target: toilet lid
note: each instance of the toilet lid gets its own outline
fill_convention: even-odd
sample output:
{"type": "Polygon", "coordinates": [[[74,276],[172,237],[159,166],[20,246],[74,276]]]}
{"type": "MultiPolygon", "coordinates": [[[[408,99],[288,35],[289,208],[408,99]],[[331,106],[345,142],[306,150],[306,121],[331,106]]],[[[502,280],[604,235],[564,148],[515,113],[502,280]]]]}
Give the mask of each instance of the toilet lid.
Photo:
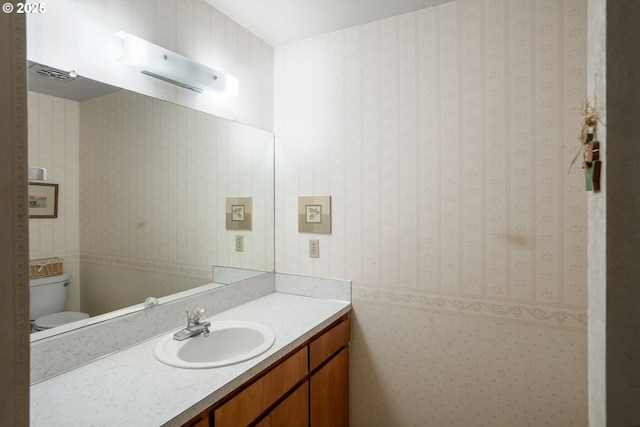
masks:
{"type": "Polygon", "coordinates": [[[36,328],[45,329],[56,327],[64,324],[88,318],[90,316],[86,313],[78,312],[61,312],[43,316],[35,320],[34,324],[36,328]]]}

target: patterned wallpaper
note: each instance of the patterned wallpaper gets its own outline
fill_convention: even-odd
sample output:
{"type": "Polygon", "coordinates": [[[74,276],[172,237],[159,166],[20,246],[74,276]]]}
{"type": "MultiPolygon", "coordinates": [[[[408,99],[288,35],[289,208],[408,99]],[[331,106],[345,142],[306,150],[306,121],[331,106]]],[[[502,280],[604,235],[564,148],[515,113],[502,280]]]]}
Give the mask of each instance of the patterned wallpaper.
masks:
{"type": "Polygon", "coordinates": [[[580,108],[586,94],[586,7],[582,0],[510,1],[489,0],[453,2],[276,48],[277,222],[277,271],[353,279],[355,297],[365,300],[523,321],[582,330],[586,329],[586,199],[579,167],[566,173],[578,146],[581,119],[580,108]],[[332,194],[333,235],[320,237],[321,259],[311,260],[306,252],[310,235],[297,234],[294,204],[299,195],[332,194]]]}
{"type": "Polygon", "coordinates": [[[81,245],[83,253],[171,262],[194,265],[224,265],[271,270],[273,262],[270,246],[272,229],[270,209],[272,194],[272,135],[267,132],[152,98],[126,91],[121,91],[82,103],[81,112],[81,227],[83,231],[81,245]],[[252,196],[254,211],[252,231],[227,232],[225,226],[225,197],[252,196]],[[245,253],[230,250],[235,244],[232,234],[245,234],[245,253]]]}
{"type": "Polygon", "coordinates": [[[251,268],[266,271],[273,270],[273,137],[270,133],[183,107],[125,91],[79,103],[29,91],[29,165],[48,168],[48,182],[59,184],[59,214],[57,219],[30,219],[30,257],[64,256],[65,271],[73,273],[67,308],[97,314],[142,301],[148,295],[161,296],[212,281],[212,264],[251,268]],[[254,213],[252,230],[232,232],[225,230],[225,197],[252,196],[254,213]],[[245,252],[235,252],[235,234],[244,236],[245,252]]]}
{"type": "MultiPolygon", "coordinates": [[[[270,133],[194,110],[127,91],[120,91],[81,103],[80,194],[81,255],[83,262],[83,292],[94,283],[87,283],[84,262],[111,266],[114,270],[106,281],[110,291],[102,298],[124,298],[124,294],[137,292],[131,289],[146,282],[135,271],[145,270],[172,276],[174,281],[186,280],[185,286],[192,287],[192,278],[200,278],[200,284],[212,281],[212,264],[269,271],[273,270],[273,137],[270,133]],[[252,197],[253,212],[252,231],[230,231],[225,229],[225,209],[226,197],[252,197]],[[235,235],[244,235],[244,252],[235,251],[235,235]]],[[[178,282],[172,293],[182,290],[178,282]]]]}
{"type": "Polygon", "coordinates": [[[43,219],[30,219],[30,245],[31,257],[42,257],[57,253],[64,255],[77,255],[79,251],[79,207],[78,203],[79,173],[79,103],[33,92],[28,92],[29,156],[29,167],[43,167],[47,169],[48,182],[59,184],[59,215],[57,220],[43,219]]]}
{"type": "Polygon", "coordinates": [[[488,427],[587,426],[587,347],[585,334],[553,328],[532,327],[521,322],[501,321],[483,317],[424,312],[397,305],[391,306],[355,299],[350,348],[351,427],[419,426],[452,427],[484,426],[488,427]]]}
{"type": "Polygon", "coordinates": [[[80,275],[79,261],[80,249],[79,188],[80,183],[79,170],[79,141],[80,129],[79,116],[80,108],[77,102],[28,91],[28,131],[29,167],[42,167],[47,169],[47,183],[55,183],[59,184],[58,219],[29,219],[29,247],[31,259],[56,256],[64,257],[64,269],[72,275],[67,298],[67,310],[80,310],[80,293],[79,289],[80,275]]]}
{"type": "Polygon", "coordinates": [[[350,351],[351,426],[587,426],[587,227],[586,195],[580,169],[566,172],[577,150],[581,119],[580,108],[586,94],[586,0],[460,0],[276,48],[276,272],[353,279],[353,318],[350,351]],[[332,195],[332,235],[314,235],[297,233],[297,196],[332,195]],[[308,239],[319,239],[320,259],[308,258],[308,239]]]}

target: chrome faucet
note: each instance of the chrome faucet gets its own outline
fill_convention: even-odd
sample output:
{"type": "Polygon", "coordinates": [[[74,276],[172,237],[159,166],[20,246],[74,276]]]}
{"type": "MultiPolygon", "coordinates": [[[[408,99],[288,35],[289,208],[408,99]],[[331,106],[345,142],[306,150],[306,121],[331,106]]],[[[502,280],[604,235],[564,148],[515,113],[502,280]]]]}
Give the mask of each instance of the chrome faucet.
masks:
{"type": "Polygon", "coordinates": [[[190,313],[189,309],[185,310],[187,318],[187,326],[173,335],[173,339],[181,341],[197,335],[201,333],[205,337],[209,336],[210,331],[209,329],[211,325],[209,321],[202,322],[200,320],[204,318],[205,312],[204,308],[196,307],[190,313]]]}

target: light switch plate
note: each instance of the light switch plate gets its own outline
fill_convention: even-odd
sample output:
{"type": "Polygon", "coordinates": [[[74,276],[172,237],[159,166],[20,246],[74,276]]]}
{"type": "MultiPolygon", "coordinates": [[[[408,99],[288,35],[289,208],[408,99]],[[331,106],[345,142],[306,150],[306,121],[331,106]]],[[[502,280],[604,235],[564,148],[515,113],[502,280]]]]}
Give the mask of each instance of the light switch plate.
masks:
{"type": "Polygon", "coordinates": [[[244,236],[240,235],[236,235],[235,240],[236,238],[235,244],[237,253],[238,252],[243,252],[244,250],[244,236]]]}

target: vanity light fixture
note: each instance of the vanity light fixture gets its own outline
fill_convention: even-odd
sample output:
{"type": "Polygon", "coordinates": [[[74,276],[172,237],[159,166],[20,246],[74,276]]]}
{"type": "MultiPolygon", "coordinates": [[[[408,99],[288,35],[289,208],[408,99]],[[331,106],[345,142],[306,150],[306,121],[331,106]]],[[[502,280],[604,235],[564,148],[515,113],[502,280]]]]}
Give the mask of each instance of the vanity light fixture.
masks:
{"type": "Polygon", "coordinates": [[[125,32],[119,32],[115,35],[122,39],[124,44],[123,55],[119,61],[135,68],[144,74],[199,93],[206,91],[231,97],[238,96],[239,84],[238,79],[222,72],[199,63],[183,56],[125,32]]]}

